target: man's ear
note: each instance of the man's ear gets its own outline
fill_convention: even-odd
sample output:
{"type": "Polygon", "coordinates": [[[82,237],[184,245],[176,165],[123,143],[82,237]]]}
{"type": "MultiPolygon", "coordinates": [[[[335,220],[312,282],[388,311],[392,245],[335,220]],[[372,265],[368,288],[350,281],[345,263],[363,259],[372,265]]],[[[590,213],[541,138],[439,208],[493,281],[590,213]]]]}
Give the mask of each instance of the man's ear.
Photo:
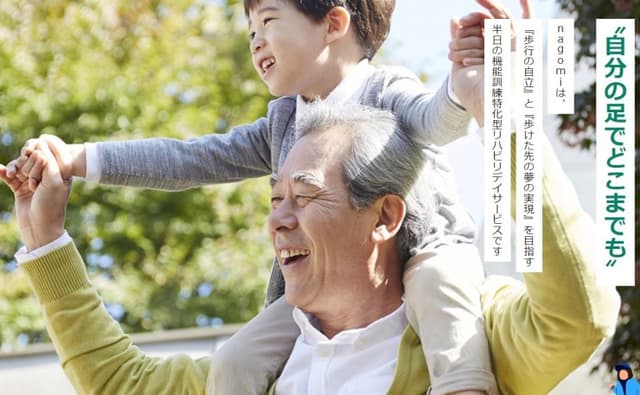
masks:
{"type": "Polygon", "coordinates": [[[329,10],[325,17],[325,22],[327,25],[326,40],[328,44],[336,40],[345,36],[349,30],[350,24],[350,13],[344,7],[336,6],[329,10]]]}
{"type": "Polygon", "coordinates": [[[374,206],[377,210],[378,216],[378,220],[372,234],[372,240],[375,242],[383,242],[392,239],[398,232],[404,220],[406,213],[406,205],[403,199],[397,195],[388,194],[378,199],[374,206]]]}

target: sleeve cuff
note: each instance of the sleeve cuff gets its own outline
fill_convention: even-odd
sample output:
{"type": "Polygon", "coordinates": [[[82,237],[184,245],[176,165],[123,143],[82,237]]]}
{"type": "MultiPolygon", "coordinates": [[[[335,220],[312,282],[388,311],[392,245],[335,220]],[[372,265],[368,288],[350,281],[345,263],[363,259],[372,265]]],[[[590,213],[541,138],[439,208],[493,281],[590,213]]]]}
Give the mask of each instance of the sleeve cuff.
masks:
{"type": "Polygon", "coordinates": [[[15,255],[16,260],[19,265],[42,257],[72,242],[71,238],[65,230],[62,236],[48,244],[29,252],[26,251],[26,247],[23,246],[15,255]]]}
{"type": "Polygon", "coordinates": [[[63,246],[52,251],[46,255],[23,263],[20,267],[29,279],[35,294],[40,304],[48,304],[75,292],[79,290],[87,288],[91,286],[82,258],[72,241],[63,246]]]}
{"type": "Polygon", "coordinates": [[[459,97],[454,93],[452,86],[451,81],[450,75],[447,79],[447,92],[450,99],[457,105],[463,108],[465,107],[461,104],[459,97]]]}
{"type": "Polygon", "coordinates": [[[88,182],[98,183],[100,181],[102,168],[100,164],[97,143],[84,143],[86,159],[86,175],[85,180],[88,182]]]}

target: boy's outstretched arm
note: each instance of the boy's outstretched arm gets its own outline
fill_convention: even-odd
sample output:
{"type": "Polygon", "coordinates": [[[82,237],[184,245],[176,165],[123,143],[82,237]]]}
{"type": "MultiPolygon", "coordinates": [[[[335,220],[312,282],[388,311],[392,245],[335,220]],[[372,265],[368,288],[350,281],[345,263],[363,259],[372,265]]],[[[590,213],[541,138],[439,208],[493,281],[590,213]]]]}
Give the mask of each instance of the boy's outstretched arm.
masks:
{"type": "MultiPolygon", "coordinates": [[[[180,190],[210,184],[239,181],[244,179],[266,175],[271,172],[273,158],[278,158],[280,152],[273,149],[270,123],[277,122],[283,123],[290,118],[286,102],[279,106],[273,119],[262,118],[251,124],[235,127],[225,134],[211,134],[189,140],[181,140],[165,138],[152,138],[139,140],[103,142],[95,144],[66,144],[54,136],[42,136],[38,139],[29,140],[21,152],[20,157],[9,163],[7,177],[28,181],[31,188],[35,188],[41,178],[42,164],[30,157],[39,144],[47,144],[52,151],[57,145],[59,154],[56,158],[63,172],[71,176],[85,177],[89,181],[105,184],[168,190],[180,190]]],[[[280,147],[285,137],[284,132],[276,137],[276,146],[280,147]]]]}

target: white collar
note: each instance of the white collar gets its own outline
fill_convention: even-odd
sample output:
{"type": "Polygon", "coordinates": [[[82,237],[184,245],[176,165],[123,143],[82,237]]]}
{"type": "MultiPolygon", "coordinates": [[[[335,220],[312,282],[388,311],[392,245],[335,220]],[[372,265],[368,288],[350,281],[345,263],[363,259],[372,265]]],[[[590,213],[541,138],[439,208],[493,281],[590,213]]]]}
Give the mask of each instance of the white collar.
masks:
{"type": "MultiPolygon", "coordinates": [[[[329,94],[323,101],[328,104],[333,105],[342,105],[348,102],[357,102],[364,88],[365,83],[375,69],[369,64],[369,60],[365,58],[356,65],[340,82],[329,94]]],[[[316,101],[307,102],[300,94],[296,99],[296,122],[304,112],[308,109],[310,105],[313,105],[316,101]]]]}
{"type": "Polygon", "coordinates": [[[398,308],[389,314],[375,321],[363,328],[349,329],[336,334],[333,338],[329,339],[314,325],[317,321],[313,316],[304,312],[296,306],[293,311],[293,317],[301,332],[301,338],[303,342],[313,346],[321,343],[325,343],[352,345],[365,347],[374,343],[381,339],[385,339],[403,333],[407,326],[408,322],[406,316],[404,301],[398,308]]]}

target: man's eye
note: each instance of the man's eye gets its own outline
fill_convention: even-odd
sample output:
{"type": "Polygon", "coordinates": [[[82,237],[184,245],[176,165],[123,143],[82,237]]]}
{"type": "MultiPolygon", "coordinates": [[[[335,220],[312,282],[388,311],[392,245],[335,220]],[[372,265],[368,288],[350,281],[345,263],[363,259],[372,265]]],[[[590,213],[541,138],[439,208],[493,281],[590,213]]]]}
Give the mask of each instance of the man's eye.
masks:
{"type": "Polygon", "coordinates": [[[272,209],[274,209],[278,207],[281,202],[282,202],[283,198],[281,197],[273,196],[275,197],[271,197],[271,205],[272,209]]]}
{"type": "Polygon", "coordinates": [[[295,198],[298,205],[304,205],[309,202],[312,198],[311,196],[301,195],[296,195],[295,198]]]}

